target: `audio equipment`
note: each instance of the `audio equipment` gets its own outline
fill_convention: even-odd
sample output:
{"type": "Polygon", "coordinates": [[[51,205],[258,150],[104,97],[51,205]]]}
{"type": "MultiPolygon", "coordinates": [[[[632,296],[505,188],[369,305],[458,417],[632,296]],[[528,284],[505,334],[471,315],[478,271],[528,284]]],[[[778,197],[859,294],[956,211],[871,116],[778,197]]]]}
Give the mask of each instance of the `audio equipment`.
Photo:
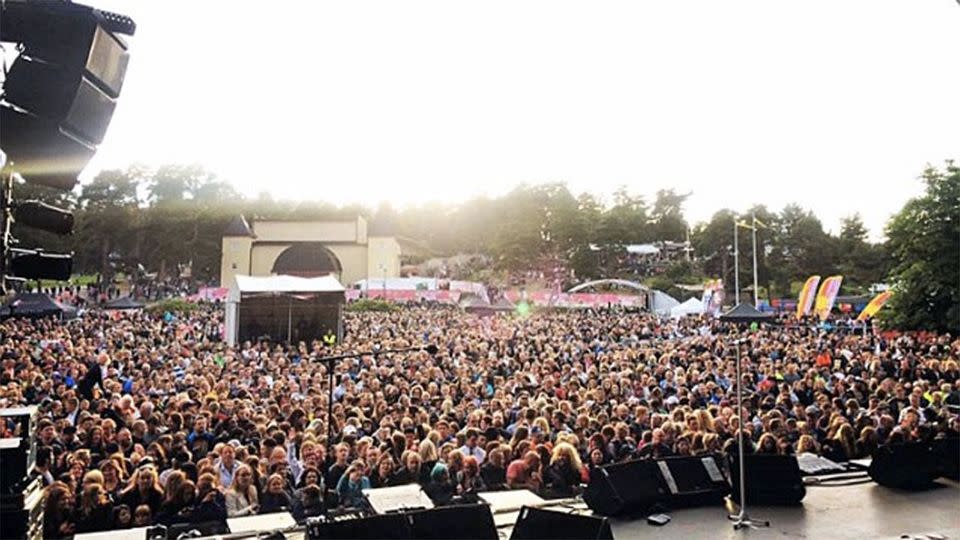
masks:
{"type": "Polygon", "coordinates": [[[412,538],[427,540],[498,540],[498,534],[492,513],[489,506],[485,504],[466,504],[468,505],[448,506],[425,510],[407,512],[407,516],[412,534],[412,538]]]}
{"type": "MultiPolygon", "coordinates": [[[[759,505],[792,505],[799,504],[806,494],[798,462],[794,455],[745,454],[744,459],[746,482],[746,495],[748,504],[759,505]]],[[[739,464],[736,454],[730,453],[728,461],[730,467],[733,499],[739,503],[740,494],[739,477],[739,464]]]]}
{"type": "Polygon", "coordinates": [[[719,466],[716,457],[712,455],[694,456],[672,457],[658,460],[657,464],[668,490],[669,496],[666,503],[673,508],[682,507],[704,506],[720,503],[729,492],[730,487],[719,466]]]}
{"type": "MultiPolygon", "coordinates": [[[[941,467],[936,458],[931,444],[919,442],[880,446],[874,453],[868,471],[870,477],[879,484],[888,487],[910,490],[922,490],[931,487],[935,479],[939,476],[941,467]]],[[[954,460],[958,459],[953,455],[954,460]]]]}
{"type": "Polygon", "coordinates": [[[607,518],[581,515],[572,513],[541,509],[523,506],[511,534],[511,540],[613,540],[613,534],[607,518]]]}
{"type": "Polygon", "coordinates": [[[642,513],[648,510],[653,506],[666,500],[668,493],[656,461],[644,459],[611,464],[591,470],[589,482],[583,496],[584,500],[592,511],[605,516],[642,513]]]}

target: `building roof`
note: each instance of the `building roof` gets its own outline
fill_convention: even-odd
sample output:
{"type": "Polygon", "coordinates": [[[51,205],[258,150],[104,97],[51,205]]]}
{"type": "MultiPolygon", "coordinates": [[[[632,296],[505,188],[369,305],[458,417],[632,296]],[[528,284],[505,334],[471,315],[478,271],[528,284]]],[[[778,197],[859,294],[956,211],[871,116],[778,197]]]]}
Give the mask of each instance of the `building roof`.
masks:
{"type": "Polygon", "coordinates": [[[308,278],[286,275],[263,276],[263,277],[256,276],[236,275],[235,281],[228,294],[228,301],[235,302],[240,301],[243,294],[254,293],[288,294],[299,293],[342,293],[345,289],[335,277],[328,276],[308,278]]]}
{"type": "Polygon", "coordinates": [[[239,215],[234,217],[225,229],[222,236],[225,236],[256,237],[243,215],[239,215]]]}

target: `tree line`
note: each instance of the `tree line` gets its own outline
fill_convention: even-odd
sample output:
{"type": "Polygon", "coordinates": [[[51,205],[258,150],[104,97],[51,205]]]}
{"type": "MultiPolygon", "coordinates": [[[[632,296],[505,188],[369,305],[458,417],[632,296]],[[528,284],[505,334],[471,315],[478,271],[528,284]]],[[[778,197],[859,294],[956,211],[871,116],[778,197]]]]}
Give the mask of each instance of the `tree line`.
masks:
{"type": "MultiPolygon", "coordinates": [[[[721,277],[732,292],[734,222],[756,218],[766,226],[758,229],[757,254],[759,283],[767,298],[795,296],[800,281],[813,274],[844,274],[844,293],[864,293],[875,283],[905,284],[925,291],[925,299],[934,298],[933,312],[957,311],[960,225],[960,170],[951,160],[940,168],[927,166],[921,177],[927,188],[925,195],[910,201],[887,225],[885,243],[873,243],[853,204],[837,235],[827,232],[816,214],[793,203],[779,210],[758,204],[741,213],[721,208],[705,223],[690,223],[682,210],[688,194],[665,188],[649,200],[621,187],[606,204],[591,193],[573,194],[564,183],[522,185],[499,197],[479,197],[457,204],[428,203],[398,210],[386,202],[375,208],[334,205],[320,201],[276,201],[266,194],[246,199],[227,182],[199,165],[132,166],[122,170],[106,170],[68,194],[28,185],[17,186],[16,199],[34,198],[73,210],[76,218],[75,234],[64,238],[25,228],[13,228],[22,246],[74,252],[74,273],[109,276],[117,272],[147,271],[170,275],[181,265],[191,263],[194,277],[215,282],[219,275],[222,231],[235,215],[274,219],[353,219],[359,214],[367,219],[372,233],[392,234],[418,240],[438,255],[481,253],[490,255],[502,270],[523,270],[549,258],[567,260],[580,279],[615,277],[617,256],[625,245],[659,241],[690,242],[694,256],[692,262],[680,261],[649,281],[657,288],[721,277]]],[[[740,285],[752,284],[752,252],[749,229],[740,229],[740,285]]],[[[900,323],[919,328],[917,320],[903,319],[900,323]]],[[[903,295],[895,295],[894,305],[904,305],[903,295]]]]}

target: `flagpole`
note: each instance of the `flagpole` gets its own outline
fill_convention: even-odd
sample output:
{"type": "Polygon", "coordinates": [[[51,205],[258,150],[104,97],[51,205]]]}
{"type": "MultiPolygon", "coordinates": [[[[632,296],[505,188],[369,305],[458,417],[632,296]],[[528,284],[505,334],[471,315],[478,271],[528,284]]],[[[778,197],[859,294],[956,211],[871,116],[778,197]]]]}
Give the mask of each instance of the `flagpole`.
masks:
{"type": "Polygon", "coordinates": [[[739,260],[738,237],[738,231],[739,225],[735,216],[734,221],[734,256],[735,290],[734,307],[739,303],[739,260]]]}
{"type": "Polygon", "coordinates": [[[753,282],[754,296],[754,307],[759,309],[758,288],[758,279],[757,256],[757,221],[755,215],[753,217],[752,241],[753,253],[753,276],[754,284],[753,282]]]}

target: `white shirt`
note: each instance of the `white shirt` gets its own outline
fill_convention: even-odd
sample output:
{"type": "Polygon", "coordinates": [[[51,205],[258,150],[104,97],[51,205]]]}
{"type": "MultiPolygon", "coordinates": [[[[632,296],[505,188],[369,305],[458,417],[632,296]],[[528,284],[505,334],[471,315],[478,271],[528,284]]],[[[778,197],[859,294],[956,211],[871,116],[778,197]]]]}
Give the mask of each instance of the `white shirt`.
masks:
{"type": "Polygon", "coordinates": [[[472,448],[464,444],[459,450],[464,456],[472,456],[478,461],[478,465],[482,465],[485,458],[485,451],[477,446],[472,448]]]}

